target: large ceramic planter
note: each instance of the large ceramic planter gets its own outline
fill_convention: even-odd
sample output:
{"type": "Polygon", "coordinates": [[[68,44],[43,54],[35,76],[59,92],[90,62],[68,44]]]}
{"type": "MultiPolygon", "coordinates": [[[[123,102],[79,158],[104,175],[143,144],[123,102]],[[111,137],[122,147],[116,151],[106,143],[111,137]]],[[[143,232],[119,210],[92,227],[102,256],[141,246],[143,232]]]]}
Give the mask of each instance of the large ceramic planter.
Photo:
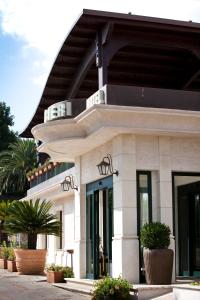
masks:
{"type": "Polygon", "coordinates": [[[2,259],[1,257],[0,262],[0,269],[7,269],[7,259],[2,259]]]}
{"type": "Polygon", "coordinates": [[[16,261],[14,261],[8,260],[7,263],[7,268],[9,272],[17,272],[16,263],[16,261]]]}
{"type": "Polygon", "coordinates": [[[172,275],[173,261],[173,250],[169,249],[152,249],[154,250],[145,249],[144,252],[144,260],[145,272],[146,280],[147,284],[157,285],[166,284],[171,284],[172,275]]]}
{"type": "Polygon", "coordinates": [[[16,260],[16,264],[19,274],[35,274],[33,275],[43,274],[44,272],[45,265],[46,259],[46,255],[47,251],[44,249],[31,250],[29,249],[14,249],[16,260]]]}
{"type": "Polygon", "coordinates": [[[64,282],[64,275],[62,271],[47,271],[47,282],[50,283],[55,283],[64,282]]]}

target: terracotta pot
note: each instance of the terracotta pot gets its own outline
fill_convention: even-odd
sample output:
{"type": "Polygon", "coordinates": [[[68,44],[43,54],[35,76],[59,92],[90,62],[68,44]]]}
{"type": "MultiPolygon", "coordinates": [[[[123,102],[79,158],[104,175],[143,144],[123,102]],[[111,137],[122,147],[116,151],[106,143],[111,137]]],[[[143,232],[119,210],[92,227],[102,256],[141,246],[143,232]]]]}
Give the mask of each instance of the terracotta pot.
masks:
{"type": "Polygon", "coordinates": [[[14,249],[16,260],[16,264],[19,274],[35,274],[33,275],[43,274],[46,260],[46,256],[47,250],[43,249],[32,250],[28,249],[14,249]]]}
{"type": "Polygon", "coordinates": [[[16,263],[16,261],[14,261],[8,260],[7,263],[7,268],[9,272],[17,272],[16,263]]]}
{"type": "Polygon", "coordinates": [[[47,271],[47,282],[49,283],[53,283],[64,282],[64,275],[62,271],[47,271]]]}
{"type": "Polygon", "coordinates": [[[144,260],[145,272],[146,280],[147,284],[158,285],[167,284],[171,284],[172,273],[173,263],[173,250],[171,249],[154,249],[150,250],[145,248],[144,253],[144,260]]]}
{"type": "Polygon", "coordinates": [[[5,259],[1,258],[0,261],[0,269],[7,269],[7,259],[5,259]]]}

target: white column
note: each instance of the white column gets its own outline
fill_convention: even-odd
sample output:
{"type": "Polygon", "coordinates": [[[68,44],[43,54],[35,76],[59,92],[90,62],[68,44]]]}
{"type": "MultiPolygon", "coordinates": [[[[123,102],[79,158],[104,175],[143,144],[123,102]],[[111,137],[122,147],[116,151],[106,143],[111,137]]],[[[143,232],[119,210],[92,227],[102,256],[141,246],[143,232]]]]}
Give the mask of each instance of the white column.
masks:
{"type": "Polygon", "coordinates": [[[174,250],[174,256],[173,277],[173,281],[175,281],[175,242],[173,232],[173,211],[172,190],[172,180],[171,159],[171,138],[169,137],[159,137],[159,143],[160,165],[160,220],[161,222],[166,224],[170,227],[171,231],[171,237],[170,248],[174,250]]]}
{"type": "Polygon", "coordinates": [[[38,234],[37,239],[37,249],[45,249],[45,235],[41,234],[38,234]]]}
{"type": "Polygon", "coordinates": [[[86,210],[85,204],[86,202],[85,187],[86,186],[81,184],[81,158],[77,158],[75,161],[75,183],[78,187],[78,191],[75,191],[75,242],[74,244],[75,246],[73,258],[73,267],[76,279],[77,278],[85,278],[86,274],[86,216],[85,218],[86,210]]]}
{"type": "Polygon", "coordinates": [[[119,172],[119,176],[113,175],[114,207],[114,236],[112,244],[113,262],[112,260],[113,270],[113,277],[121,276],[132,282],[139,283],[139,243],[137,233],[137,204],[136,181],[136,138],[132,135],[120,135],[113,139],[113,165],[119,172]]]}

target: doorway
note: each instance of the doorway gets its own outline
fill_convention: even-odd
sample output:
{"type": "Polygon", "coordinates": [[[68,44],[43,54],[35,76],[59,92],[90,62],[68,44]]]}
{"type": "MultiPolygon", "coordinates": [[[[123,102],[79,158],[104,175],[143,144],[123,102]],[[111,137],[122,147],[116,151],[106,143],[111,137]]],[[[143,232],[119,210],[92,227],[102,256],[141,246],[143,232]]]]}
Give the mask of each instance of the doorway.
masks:
{"type": "Polygon", "coordinates": [[[200,276],[200,181],[188,184],[178,187],[178,211],[179,233],[179,271],[180,275],[187,276],[200,276]]]}
{"type": "Polygon", "coordinates": [[[86,204],[86,274],[87,278],[97,279],[107,275],[112,275],[112,248],[113,226],[113,189],[112,176],[110,176],[101,180],[87,185],[86,204]]]}
{"type": "Polygon", "coordinates": [[[200,173],[179,172],[175,172],[172,174],[173,188],[173,232],[175,236],[175,242],[176,254],[175,258],[176,268],[176,276],[193,277],[200,277],[200,173]]]}

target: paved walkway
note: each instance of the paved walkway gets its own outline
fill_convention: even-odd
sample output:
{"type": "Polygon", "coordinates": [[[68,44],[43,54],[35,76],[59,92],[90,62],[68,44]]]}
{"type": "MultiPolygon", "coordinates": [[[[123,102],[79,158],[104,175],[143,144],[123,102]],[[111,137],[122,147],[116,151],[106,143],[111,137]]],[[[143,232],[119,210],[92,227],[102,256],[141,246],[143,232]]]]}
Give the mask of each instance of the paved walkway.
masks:
{"type": "Polygon", "coordinates": [[[0,269],[0,300],[90,300],[90,296],[85,296],[74,293],[61,289],[54,287],[46,282],[44,276],[17,275],[17,273],[11,273],[5,270],[0,269]]]}

